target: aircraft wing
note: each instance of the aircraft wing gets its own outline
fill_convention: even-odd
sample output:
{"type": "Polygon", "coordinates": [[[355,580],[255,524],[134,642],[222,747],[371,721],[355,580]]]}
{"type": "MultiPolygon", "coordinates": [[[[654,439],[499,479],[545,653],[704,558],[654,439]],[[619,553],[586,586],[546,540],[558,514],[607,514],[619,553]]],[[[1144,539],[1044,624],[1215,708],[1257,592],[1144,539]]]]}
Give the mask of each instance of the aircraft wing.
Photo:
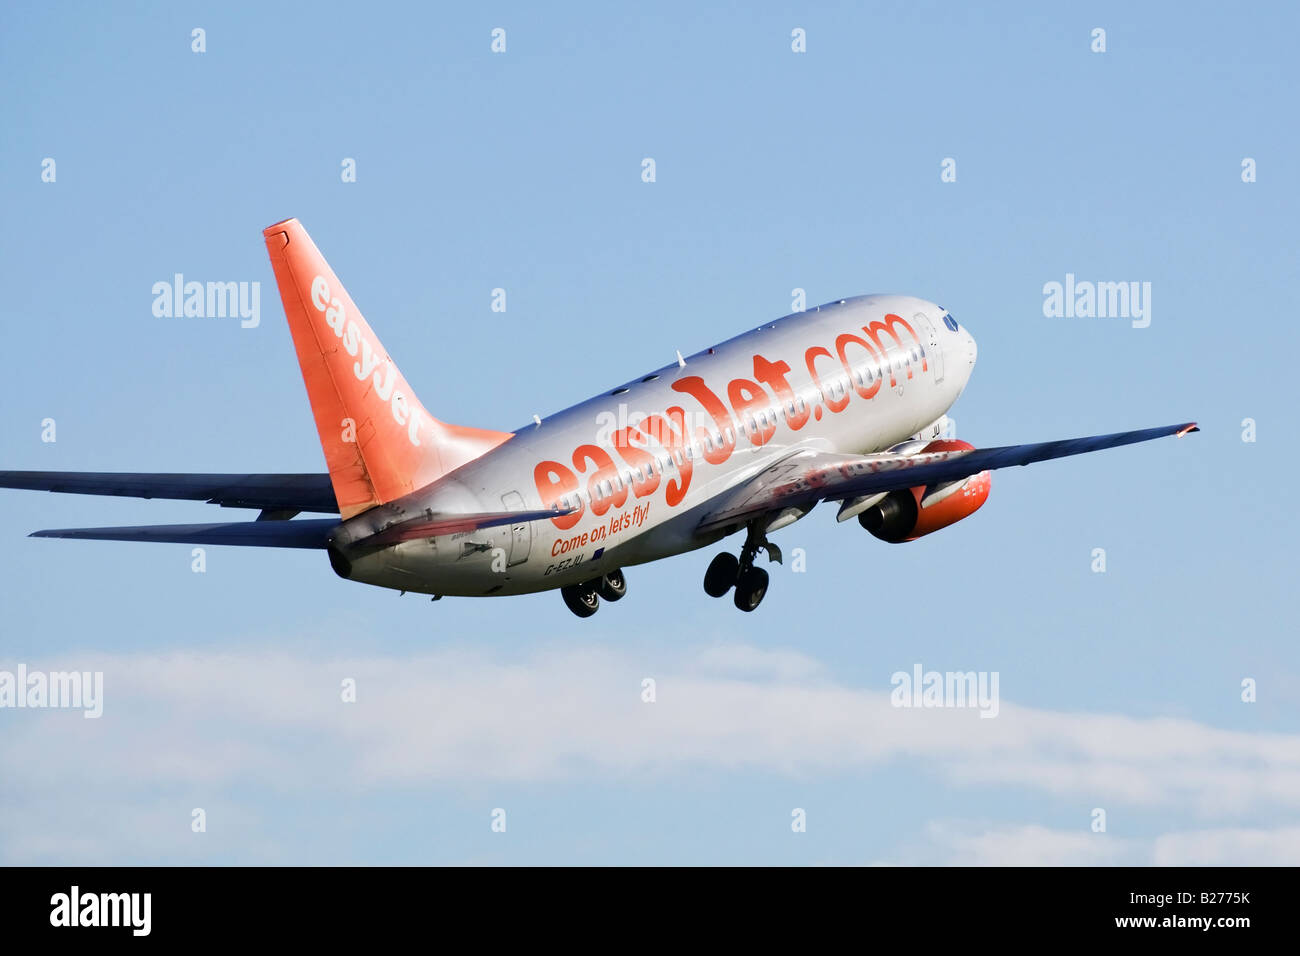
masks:
{"type": "Polygon", "coordinates": [[[328,474],[209,474],[0,471],[0,488],[10,488],[81,494],[202,501],[227,507],[255,508],[273,512],[305,512],[337,514],[339,510],[328,474]]]}
{"type": "Polygon", "coordinates": [[[1176,425],[1048,442],[912,455],[883,454],[860,456],[801,451],[786,456],[720,498],[718,505],[705,516],[696,530],[702,534],[728,527],[737,528],[754,518],[790,507],[809,507],[821,500],[839,500],[919,486],[929,486],[960,480],[984,471],[1060,458],[1171,436],[1181,436],[1200,429],[1194,422],[1176,425]]]}
{"type": "Polygon", "coordinates": [[[67,538],[90,540],[130,541],[215,545],[317,549],[327,548],[329,535],[340,524],[336,518],[322,519],[285,520],[206,524],[186,524],[46,530],[34,532],[30,537],[67,538]]]}

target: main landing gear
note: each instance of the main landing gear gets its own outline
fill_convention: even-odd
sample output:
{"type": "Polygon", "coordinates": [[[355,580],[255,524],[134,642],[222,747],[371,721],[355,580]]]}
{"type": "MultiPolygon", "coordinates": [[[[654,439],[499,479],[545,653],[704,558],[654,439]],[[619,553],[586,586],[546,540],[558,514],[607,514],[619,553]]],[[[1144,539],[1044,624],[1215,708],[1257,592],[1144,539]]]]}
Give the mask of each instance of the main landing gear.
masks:
{"type": "Polygon", "coordinates": [[[739,557],[726,552],[718,554],[709,565],[704,578],[704,589],[711,597],[721,598],[730,590],[735,589],[734,600],[735,606],[742,611],[751,612],[758,607],[766,593],[769,582],[768,572],[753,563],[759,550],[766,551],[769,560],[781,564],[782,557],[779,548],[766,539],[763,524],[753,521],[748,527],[747,537],[739,557]]]}
{"type": "Polygon", "coordinates": [[[576,615],[583,618],[592,616],[599,608],[601,598],[609,602],[619,601],[626,593],[627,585],[621,569],[615,569],[600,577],[577,585],[572,585],[561,588],[561,595],[567,607],[576,615]]]}

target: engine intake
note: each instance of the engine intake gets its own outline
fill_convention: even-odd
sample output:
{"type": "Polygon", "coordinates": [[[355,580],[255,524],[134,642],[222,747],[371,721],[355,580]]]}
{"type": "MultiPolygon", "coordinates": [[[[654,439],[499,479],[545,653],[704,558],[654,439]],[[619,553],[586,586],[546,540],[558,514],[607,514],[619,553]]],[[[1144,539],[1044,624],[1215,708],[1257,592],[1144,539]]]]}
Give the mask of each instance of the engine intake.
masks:
{"type": "MultiPolygon", "coordinates": [[[[991,472],[984,471],[962,480],[937,486],[920,486],[892,492],[879,502],[859,515],[859,524],[876,538],[891,543],[911,541],[963,519],[978,510],[987,500],[991,485],[991,472]]],[[[957,440],[940,440],[929,443],[918,454],[959,450],[974,450],[969,443],[957,440]]]]}

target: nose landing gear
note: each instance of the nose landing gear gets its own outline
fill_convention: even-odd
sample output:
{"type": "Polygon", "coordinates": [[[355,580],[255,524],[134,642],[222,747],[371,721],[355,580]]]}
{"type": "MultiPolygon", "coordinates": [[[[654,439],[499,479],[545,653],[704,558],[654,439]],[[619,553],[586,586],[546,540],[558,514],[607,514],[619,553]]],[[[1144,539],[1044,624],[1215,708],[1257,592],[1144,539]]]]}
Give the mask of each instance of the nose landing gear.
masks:
{"type": "Polygon", "coordinates": [[[769,580],[767,572],[753,563],[759,550],[766,551],[769,561],[782,562],[782,556],[778,547],[767,540],[763,522],[756,521],[749,524],[745,543],[738,558],[726,552],[717,555],[709,565],[704,580],[704,589],[710,596],[720,598],[734,587],[734,606],[743,611],[750,612],[758,607],[767,591],[769,580]]]}

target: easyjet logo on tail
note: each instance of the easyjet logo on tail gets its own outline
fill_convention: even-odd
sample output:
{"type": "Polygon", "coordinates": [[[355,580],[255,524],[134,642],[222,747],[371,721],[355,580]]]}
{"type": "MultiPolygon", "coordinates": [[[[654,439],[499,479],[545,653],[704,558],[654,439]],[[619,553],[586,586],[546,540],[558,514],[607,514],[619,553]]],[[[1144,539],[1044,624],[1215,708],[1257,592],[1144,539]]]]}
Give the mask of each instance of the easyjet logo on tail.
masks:
{"type": "Polygon", "coordinates": [[[311,283],[311,301],[317,311],[324,314],[325,321],[351,357],[359,357],[352,367],[353,372],[359,382],[373,382],[375,395],[388,404],[396,424],[406,426],[408,439],[413,446],[420,446],[419,432],[421,425],[421,411],[412,408],[406,395],[395,387],[398,377],[397,369],[385,358],[381,360],[380,352],[364,334],[360,326],[346,315],[346,308],[340,299],[331,295],[329,284],[323,276],[316,274],[311,283]]]}

